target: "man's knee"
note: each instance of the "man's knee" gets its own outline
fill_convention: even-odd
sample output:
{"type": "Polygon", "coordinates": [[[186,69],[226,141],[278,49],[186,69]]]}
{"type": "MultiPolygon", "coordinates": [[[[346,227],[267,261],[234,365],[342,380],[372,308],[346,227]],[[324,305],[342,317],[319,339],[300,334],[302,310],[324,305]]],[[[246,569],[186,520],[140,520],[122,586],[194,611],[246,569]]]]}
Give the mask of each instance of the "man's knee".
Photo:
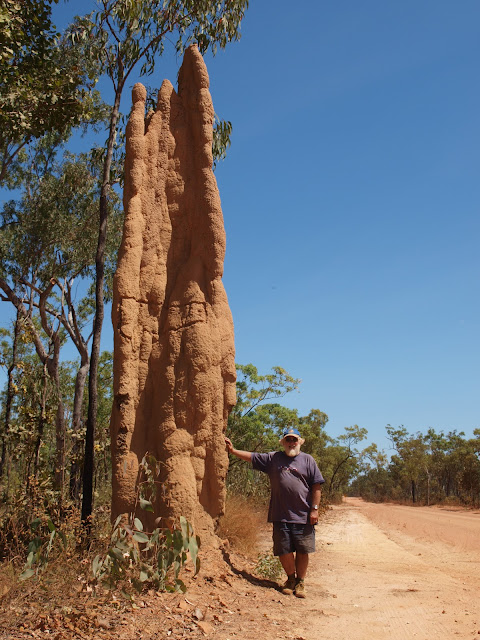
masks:
{"type": "Polygon", "coordinates": [[[273,551],[274,555],[279,556],[293,552],[305,554],[313,553],[315,550],[315,530],[313,526],[308,524],[306,525],[294,523],[274,522],[273,531],[273,551]]]}

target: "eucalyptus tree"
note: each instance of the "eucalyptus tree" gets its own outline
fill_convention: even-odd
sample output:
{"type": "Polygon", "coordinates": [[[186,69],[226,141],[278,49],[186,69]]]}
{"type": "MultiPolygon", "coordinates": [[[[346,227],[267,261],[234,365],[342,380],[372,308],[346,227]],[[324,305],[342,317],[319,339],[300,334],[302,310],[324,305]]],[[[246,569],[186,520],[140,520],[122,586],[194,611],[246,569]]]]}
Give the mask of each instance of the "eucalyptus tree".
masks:
{"type": "Polygon", "coordinates": [[[83,49],[75,46],[71,39],[60,35],[51,21],[52,1],[56,4],[59,0],[3,0],[0,4],[0,183],[8,184],[9,170],[22,150],[31,142],[50,132],[65,133],[80,124],[90,121],[98,107],[98,94],[94,89],[97,76],[94,62],[82,56],[83,49]]]}
{"type": "MultiPolygon", "coordinates": [[[[63,487],[65,463],[65,432],[64,411],[60,380],[60,351],[67,338],[71,339],[80,356],[80,364],[76,377],[73,412],[73,431],[79,431],[85,383],[89,365],[88,345],[93,302],[88,286],[93,275],[98,217],[98,200],[99,186],[98,171],[87,156],[74,156],[68,153],[59,160],[62,136],[49,134],[29,149],[23,163],[16,168],[17,180],[23,186],[20,200],[6,203],[1,213],[0,252],[0,289],[2,299],[13,304],[31,332],[38,356],[55,382],[58,400],[57,419],[57,451],[56,482],[58,487],[63,487]],[[77,289],[88,289],[77,301],[77,289]]],[[[112,229],[106,251],[107,274],[112,275],[120,239],[121,217],[118,198],[111,197],[109,203],[111,209],[112,229]]]]}
{"type": "Polygon", "coordinates": [[[349,484],[353,477],[357,474],[362,455],[362,453],[357,449],[357,445],[365,439],[368,433],[366,428],[355,426],[345,427],[344,433],[339,436],[324,450],[324,458],[322,464],[322,474],[324,469],[327,482],[326,486],[328,494],[333,497],[346,492],[349,484]]]}
{"type": "Polygon", "coordinates": [[[333,438],[328,435],[326,431],[326,425],[328,421],[328,415],[318,409],[312,409],[307,416],[300,418],[300,430],[305,442],[302,448],[303,451],[312,455],[316,458],[318,464],[320,465],[326,448],[333,443],[333,438]]]}
{"type": "Polygon", "coordinates": [[[462,484],[467,501],[474,506],[480,507],[480,428],[473,431],[473,437],[466,442],[464,460],[464,465],[462,477],[462,484]]]}
{"type": "MultiPolygon", "coordinates": [[[[409,434],[406,428],[403,426],[396,428],[387,425],[386,430],[389,438],[397,454],[392,457],[392,462],[391,467],[396,466],[401,475],[403,475],[407,484],[412,503],[416,503],[418,499],[419,489],[419,483],[421,479],[428,476],[428,450],[426,445],[424,436],[420,433],[413,435],[409,434]]],[[[429,486],[427,481],[427,494],[429,491],[429,486]]]]}
{"type": "MultiPolygon", "coordinates": [[[[272,400],[276,400],[297,389],[301,380],[291,377],[286,370],[280,367],[273,367],[272,373],[261,375],[253,364],[241,365],[236,363],[237,377],[236,385],[237,401],[228,418],[228,432],[237,448],[253,451],[260,451],[272,445],[273,431],[266,428],[278,423],[277,418],[284,421],[286,416],[279,417],[278,413],[283,410],[288,411],[279,404],[268,403],[272,400]],[[262,409],[263,404],[267,406],[262,409]]],[[[290,412],[289,418],[298,424],[298,416],[295,410],[290,412]]]]}

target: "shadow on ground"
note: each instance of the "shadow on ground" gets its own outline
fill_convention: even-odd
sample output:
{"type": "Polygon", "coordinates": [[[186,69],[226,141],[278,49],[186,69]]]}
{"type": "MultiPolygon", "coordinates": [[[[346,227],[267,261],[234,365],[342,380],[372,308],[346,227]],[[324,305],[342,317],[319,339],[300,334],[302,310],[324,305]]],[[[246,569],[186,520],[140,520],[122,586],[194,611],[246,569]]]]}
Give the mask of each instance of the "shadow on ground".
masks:
{"type": "Polygon", "coordinates": [[[246,580],[252,584],[266,589],[274,589],[278,591],[280,590],[279,585],[274,581],[268,579],[262,578],[257,577],[245,570],[237,568],[233,562],[228,551],[222,548],[222,553],[224,561],[228,564],[234,574],[246,580]]]}

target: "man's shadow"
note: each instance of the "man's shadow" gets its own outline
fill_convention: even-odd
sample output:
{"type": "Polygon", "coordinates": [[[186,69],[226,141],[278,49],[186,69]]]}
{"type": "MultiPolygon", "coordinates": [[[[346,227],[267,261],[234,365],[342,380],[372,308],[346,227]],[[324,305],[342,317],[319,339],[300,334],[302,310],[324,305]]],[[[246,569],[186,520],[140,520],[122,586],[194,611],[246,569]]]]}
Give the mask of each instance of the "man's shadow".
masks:
{"type": "Polygon", "coordinates": [[[229,552],[223,548],[222,551],[222,555],[224,560],[229,566],[234,574],[243,578],[252,584],[259,586],[266,589],[274,589],[280,591],[279,585],[275,582],[271,580],[263,578],[259,578],[244,570],[236,568],[232,561],[229,552]]]}

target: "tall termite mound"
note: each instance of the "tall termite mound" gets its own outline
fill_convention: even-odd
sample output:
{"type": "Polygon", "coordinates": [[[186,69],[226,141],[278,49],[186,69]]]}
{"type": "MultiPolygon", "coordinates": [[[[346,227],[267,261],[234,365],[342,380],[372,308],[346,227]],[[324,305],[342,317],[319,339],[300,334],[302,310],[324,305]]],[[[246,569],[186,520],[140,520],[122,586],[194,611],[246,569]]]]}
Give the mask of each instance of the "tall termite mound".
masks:
{"type": "Polygon", "coordinates": [[[204,540],[213,539],[214,523],[223,510],[228,459],[223,437],[229,412],[235,403],[235,376],[233,322],[222,280],[225,245],[225,234],[219,194],[212,168],[213,109],[206,66],[197,48],[193,46],[186,50],[178,81],[178,93],[167,79],[159,91],[156,109],[145,116],[146,89],[139,83],[133,88],[133,106],[127,129],[124,198],[125,218],[123,237],[115,276],[112,314],[114,331],[114,400],[111,421],[113,472],[112,517],[135,510],[139,463],[147,451],[161,462],[163,489],[157,496],[156,512],[166,518],[187,517],[204,540]]]}

